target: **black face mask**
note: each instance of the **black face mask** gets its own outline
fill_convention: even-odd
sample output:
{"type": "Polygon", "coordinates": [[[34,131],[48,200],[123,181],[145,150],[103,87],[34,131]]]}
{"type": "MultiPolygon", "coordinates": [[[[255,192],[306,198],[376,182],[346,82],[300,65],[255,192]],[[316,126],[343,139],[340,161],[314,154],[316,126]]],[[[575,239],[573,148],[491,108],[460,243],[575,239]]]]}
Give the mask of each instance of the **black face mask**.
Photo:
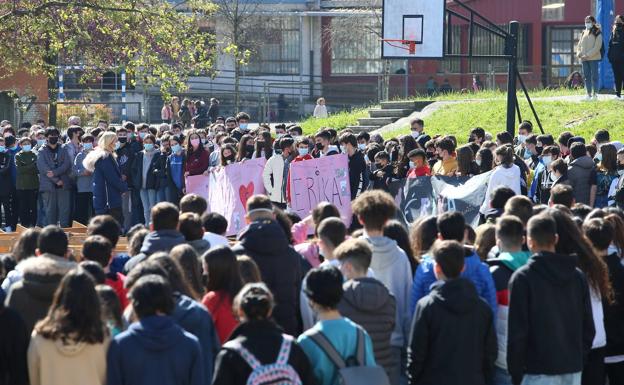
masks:
{"type": "Polygon", "coordinates": [[[384,166],[380,163],[375,163],[376,170],[377,169],[382,169],[383,167],[384,166]]]}
{"type": "Polygon", "coordinates": [[[254,146],[252,145],[246,145],[245,148],[246,152],[249,154],[253,153],[254,151],[254,146]]]}
{"type": "Polygon", "coordinates": [[[617,170],[624,170],[624,164],[620,163],[618,163],[617,168],[617,170]]]}
{"type": "Polygon", "coordinates": [[[123,144],[127,143],[128,138],[126,137],[119,137],[118,139],[119,143],[123,144]]]}
{"type": "Polygon", "coordinates": [[[321,150],[323,149],[323,144],[321,143],[316,143],[315,146],[316,149],[320,151],[321,150]]]}
{"type": "Polygon", "coordinates": [[[427,152],[426,155],[427,153],[427,158],[431,159],[436,157],[436,153],[432,152],[427,152]]]}
{"type": "Polygon", "coordinates": [[[536,150],[536,154],[534,155],[541,155],[542,151],[543,151],[543,147],[541,146],[536,146],[535,148],[536,150]]]}
{"type": "Polygon", "coordinates": [[[48,143],[52,145],[56,145],[58,143],[59,137],[55,136],[51,136],[47,138],[48,142],[48,143]]]}

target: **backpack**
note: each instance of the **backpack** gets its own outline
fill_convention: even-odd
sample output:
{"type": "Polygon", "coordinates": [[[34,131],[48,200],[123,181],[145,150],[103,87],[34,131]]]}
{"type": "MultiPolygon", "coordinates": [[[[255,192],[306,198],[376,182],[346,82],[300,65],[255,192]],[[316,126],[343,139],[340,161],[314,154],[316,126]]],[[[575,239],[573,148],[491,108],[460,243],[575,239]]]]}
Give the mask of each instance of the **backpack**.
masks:
{"type": "Polygon", "coordinates": [[[314,333],[309,336],[321,349],[338,369],[338,383],[341,385],[390,385],[389,380],[384,369],[378,366],[365,366],[365,338],[363,330],[357,327],[357,336],[356,357],[350,357],[345,361],[334,347],[326,336],[321,332],[314,333]]]}
{"type": "Polygon", "coordinates": [[[248,378],[246,384],[251,385],[302,385],[302,382],[298,374],[292,366],[288,364],[288,360],[293,340],[293,338],[287,335],[282,335],[283,338],[276,363],[262,365],[256,357],[239,342],[234,340],[228,342],[222,347],[230,349],[238,353],[252,369],[252,372],[248,378]]]}

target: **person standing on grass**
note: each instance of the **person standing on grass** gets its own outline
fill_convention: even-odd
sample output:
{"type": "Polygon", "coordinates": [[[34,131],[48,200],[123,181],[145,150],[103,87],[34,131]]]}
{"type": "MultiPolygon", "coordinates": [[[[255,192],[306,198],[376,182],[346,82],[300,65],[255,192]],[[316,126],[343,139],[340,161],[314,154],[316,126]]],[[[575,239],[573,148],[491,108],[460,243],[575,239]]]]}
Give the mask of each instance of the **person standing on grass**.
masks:
{"type": "Polygon", "coordinates": [[[624,83],[624,17],[618,14],[615,18],[609,42],[608,52],[607,56],[612,68],[615,80],[615,85],[616,97],[622,101],[621,94],[622,86],[624,83]]]}
{"type": "Polygon", "coordinates": [[[601,53],[601,48],[603,43],[602,34],[594,16],[589,15],[585,19],[585,30],[581,33],[576,50],[576,55],[581,61],[583,68],[583,73],[585,77],[585,86],[587,94],[584,100],[597,100],[598,76],[598,64],[602,58],[601,53]]]}
{"type": "Polygon", "coordinates": [[[314,110],[313,115],[316,118],[326,118],[328,117],[328,113],[327,108],[325,104],[325,100],[322,96],[321,98],[317,99],[317,103],[314,110]]]}
{"type": "Polygon", "coordinates": [[[33,149],[32,140],[28,138],[21,138],[20,143],[21,151],[16,154],[15,161],[17,175],[16,182],[18,209],[19,207],[19,220],[22,226],[29,227],[35,226],[37,222],[37,198],[39,183],[37,165],[37,156],[33,149]]]}

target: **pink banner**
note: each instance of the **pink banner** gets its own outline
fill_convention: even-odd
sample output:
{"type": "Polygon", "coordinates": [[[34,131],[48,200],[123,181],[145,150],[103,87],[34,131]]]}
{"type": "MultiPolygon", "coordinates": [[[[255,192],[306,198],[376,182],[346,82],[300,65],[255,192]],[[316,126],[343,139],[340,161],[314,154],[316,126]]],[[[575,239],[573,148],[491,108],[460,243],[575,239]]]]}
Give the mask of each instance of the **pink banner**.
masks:
{"type": "Polygon", "coordinates": [[[351,200],[348,167],[348,156],[343,154],[319,158],[290,164],[290,176],[291,209],[303,218],[310,214],[312,209],[319,203],[325,201],[332,203],[338,208],[345,225],[350,226],[352,219],[351,200]]]}
{"type": "Polygon", "coordinates": [[[187,176],[185,179],[185,183],[186,193],[189,194],[194,193],[202,197],[208,201],[209,197],[209,176],[199,175],[193,176],[187,176]]]}
{"type": "Polygon", "coordinates": [[[245,226],[246,200],[253,195],[265,194],[265,191],[262,178],[262,174],[266,160],[263,158],[257,158],[240,163],[237,163],[216,169],[210,174],[209,203],[209,210],[223,215],[228,221],[228,227],[226,235],[230,236],[237,235],[245,226]]]}

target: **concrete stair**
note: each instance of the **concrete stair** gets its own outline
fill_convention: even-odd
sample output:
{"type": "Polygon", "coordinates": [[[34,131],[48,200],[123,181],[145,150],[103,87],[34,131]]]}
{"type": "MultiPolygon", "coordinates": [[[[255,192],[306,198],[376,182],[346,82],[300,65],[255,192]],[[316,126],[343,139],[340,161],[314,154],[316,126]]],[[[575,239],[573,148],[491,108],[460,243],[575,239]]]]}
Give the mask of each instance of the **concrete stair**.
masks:
{"type": "Polygon", "coordinates": [[[420,111],[428,105],[434,102],[430,101],[387,101],[385,102],[381,102],[381,108],[369,109],[369,118],[362,118],[358,119],[358,125],[354,126],[348,126],[347,128],[355,132],[368,132],[373,131],[387,125],[395,122],[400,119],[408,116],[417,111],[420,111]]]}

